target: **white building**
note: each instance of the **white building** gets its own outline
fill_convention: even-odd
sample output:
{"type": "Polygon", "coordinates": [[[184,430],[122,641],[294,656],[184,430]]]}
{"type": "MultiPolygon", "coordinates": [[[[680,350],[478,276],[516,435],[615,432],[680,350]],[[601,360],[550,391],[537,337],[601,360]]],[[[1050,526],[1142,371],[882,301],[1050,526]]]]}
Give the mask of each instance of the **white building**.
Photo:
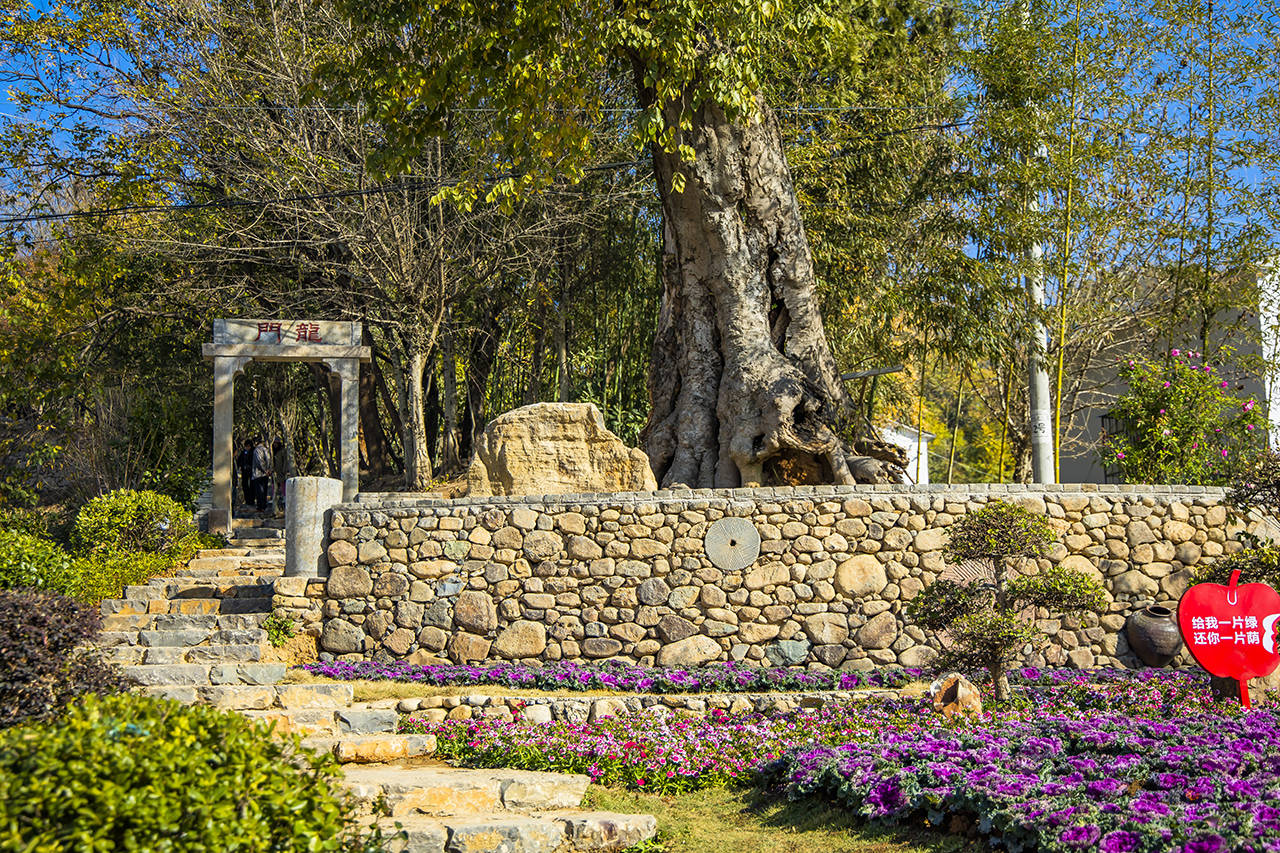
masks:
{"type": "Polygon", "coordinates": [[[930,483],[928,463],[929,443],[937,437],[926,430],[922,433],[911,427],[896,422],[882,427],[880,431],[885,441],[895,444],[904,449],[907,460],[906,473],[910,482],[925,484],[930,483]]]}

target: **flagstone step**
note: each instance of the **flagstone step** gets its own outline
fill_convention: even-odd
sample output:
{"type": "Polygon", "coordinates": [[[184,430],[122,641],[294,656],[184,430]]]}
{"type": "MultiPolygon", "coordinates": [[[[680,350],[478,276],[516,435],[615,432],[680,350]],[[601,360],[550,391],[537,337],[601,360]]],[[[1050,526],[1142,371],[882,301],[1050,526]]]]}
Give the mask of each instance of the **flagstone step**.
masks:
{"type": "Polygon", "coordinates": [[[475,770],[452,768],[349,765],[344,772],[344,784],[355,798],[370,805],[382,799],[395,817],[416,813],[435,816],[486,815],[502,812],[532,812],[577,809],[590,782],[586,775],[500,769],[475,770]]]}
{"type": "Polygon", "coordinates": [[[403,734],[383,733],[381,734],[323,736],[313,736],[302,739],[303,746],[318,751],[332,754],[341,764],[363,764],[397,762],[428,758],[434,755],[437,744],[436,736],[427,734],[403,734]]]}
{"type": "Polygon", "coordinates": [[[283,678],[287,667],[281,663],[245,662],[223,663],[143,664],[121,667],[123,674],[143,687],[170,687],[216,685],[266,685],[273,684],[283,678]]]}
{"type": "Polygon", "coordinates": [[[233,571],[258,568],[267,569],[277,568],[282,569],[285,562],[285,556],[282,552],[278,554],[264,554],[237,556],[197,557],[189,561],[185,570],[179,571],[178,576],[187,576],[209,572],[233,571]]]}
{"type": "Polygon", "coordinates": [[[257,629],[267,614],[243,614],[235,615],[201,614],[188,615],[176,614],[130,614],[105,616],[103,620],[103,632],[176,631],[199,629],[214,631],[251,630],[257,629]]]}
{"type": "Polygon", "coordinates": [[[379,824],[384,833],[385,849],[394,853],[539,853],[579,851],[583,853],[617,853],[653,837],[656,831],[656,819],[647,815],[627,815],[603,812],[571,812],[531,816],[451,818],[411,816],[381,820],[379,824]]]}
{"type": "Polygon", "coordinates": [[[144,601],[115,599],[103,601],[101,606],[103,615],[144,615],[149,614],[164,615],[234,615],[269,614],[271,607],[271,595],[256,595],[251,597],[237,598],[189,598],[172,600],[165,598],[144,601]]]}

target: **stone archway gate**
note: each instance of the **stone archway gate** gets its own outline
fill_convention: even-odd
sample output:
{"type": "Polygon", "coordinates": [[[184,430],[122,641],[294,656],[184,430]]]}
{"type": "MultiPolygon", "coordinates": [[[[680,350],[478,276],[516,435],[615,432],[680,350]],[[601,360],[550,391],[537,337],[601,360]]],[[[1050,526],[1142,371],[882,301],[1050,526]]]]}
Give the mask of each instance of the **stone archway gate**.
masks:
{"type": "Polygon", "coordinates": [[[235,449],[233,439],[234,381],[248,363],[254,360],[268,362],[299,361],[324,363],[340,382],[339,460],[344,501],[352,501],[358,492],[359,363],[371,361],[371,348],[361,345],[362,323],[342,321],[232,319],[218,319],[213,321],[213,343],[203,345],[203,357],[213,361],[214,372],[213,463],[213,499],[208,518],[210,532],[220,533],[230,531],[232,514],[232,481],[235,449]]]}

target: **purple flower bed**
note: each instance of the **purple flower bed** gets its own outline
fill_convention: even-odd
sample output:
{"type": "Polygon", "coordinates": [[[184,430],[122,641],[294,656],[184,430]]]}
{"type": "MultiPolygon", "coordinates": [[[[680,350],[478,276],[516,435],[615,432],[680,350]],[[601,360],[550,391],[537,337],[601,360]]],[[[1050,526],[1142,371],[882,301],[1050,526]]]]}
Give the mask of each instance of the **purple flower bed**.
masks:
{"type": "Polygon", "coordinates": [[[1004,718],[966,729],[887,730],[873,739],[797,749],[766,769],[765,781],[782,785],[793,798],[816,794],[840,802],[872,822],[892,824],[924,818],[937,825],[955,814],[972,818],[979,830],[1011,850],[1199,853],[1280,851],[1280,717],[1267,710],[1232,716],[1229,704],[1218,710],[1163,719],[1137,718],[1128,714],[1054,715],[1018,720],[1004,718]]]}
{"type": "Polygon", "coordinates": [[[497,686],[538,690],[603,690],[640,693],[696,693],[843,690],[876,687],[899,687],[922,675],[920,670],[895,668],[857,672],[814,672],[783,668],[750,668],[728,663],[692,668],[660,668],[614,663],[587,665],[561,661],[538,666],[504,663],[479,666],[335,661],[305,664],[301,668],[317,676],[341,680],[387,680],[434,685],[497,686]]]}
{"type": "Polygon", "coordinates": [[[821,796],[842,804],[872,822],[949,824],[955,817],[1010,851],[1102,850],[1106,853],[1280,853],[1280,714],[1270,708],[1244,713],[1234,702],[1209,703],[1206,676],[1175,672],[1096,672],[1022,670],[1015,674],[1021,700],[1017,708],[947,722],[919,700],[867,699],[787,714],[730,716],[719,711],[692,719],[650,712],[583,723],[506,723],[490,718],[438,723],[409,719],[400,730],[437,734],[440,755],[466,765],[516,767],[587,773],[599,783],[667,793],[751,780],[785,790],[792,797],[821,796]]]}

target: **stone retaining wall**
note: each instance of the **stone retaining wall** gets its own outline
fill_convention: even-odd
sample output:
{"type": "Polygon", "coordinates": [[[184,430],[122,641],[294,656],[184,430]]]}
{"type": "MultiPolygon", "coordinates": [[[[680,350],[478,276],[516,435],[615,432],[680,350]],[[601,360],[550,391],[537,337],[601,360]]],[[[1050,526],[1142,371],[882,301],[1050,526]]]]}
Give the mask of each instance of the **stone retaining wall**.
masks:
{"type": "Polygon", "coordinates": [[[661,710],[679,715],[701,715],[718,710],[733,714],[753,712],[765,714],[786,713],[801,709],[817,709],[829,704],[846,704],[850,702],[895,697],[899,695],[897,690],[871,689],[854,691],[824,691],[773,693],[642,694],[598,698],[584,697],[561,697],[533,694],[526,696],[497,696],[480,693],[457,696],[441,696],[400,700],[395,708],[401,713],[435,722],[482,717],[496,718],[503,721],[519,720],[538,723],[557,721],[580,723],[632,712],[661,710]]]}
{"type": "Polygon", "coordinates": [[[1121,629],[1130,612],[1153,603],[1172,604],[1186,587],[1192,565],[1233,549],[1221,490],[1202,487],[1072,487],[960,486],[956,487],[805,487],[427,501],[369,497],[331,511],[328,582],[284,578],[274,603],[308,619],[326,657],[429,660],[597,660],[620,657],[646,664],[689,665],[727,659],[763,665],[815,665],[859,669],[884,665],[925,666],[934,655],[930,636],[906,620],[904,605],[946,569],[942,551],[950,524],[991,499],[1007,499],[1044,515],[1062,536],[1041,566],[1058,563],[1101,577],[1112,599],[1105,615],[1040,619],[1053,641],[1031,664],[1135,665],[1121,629]],[[725,516],[748,519],[760,535],[759,557],[740,570],[717,568],[703,540],[711,524],[725,516]]]}

